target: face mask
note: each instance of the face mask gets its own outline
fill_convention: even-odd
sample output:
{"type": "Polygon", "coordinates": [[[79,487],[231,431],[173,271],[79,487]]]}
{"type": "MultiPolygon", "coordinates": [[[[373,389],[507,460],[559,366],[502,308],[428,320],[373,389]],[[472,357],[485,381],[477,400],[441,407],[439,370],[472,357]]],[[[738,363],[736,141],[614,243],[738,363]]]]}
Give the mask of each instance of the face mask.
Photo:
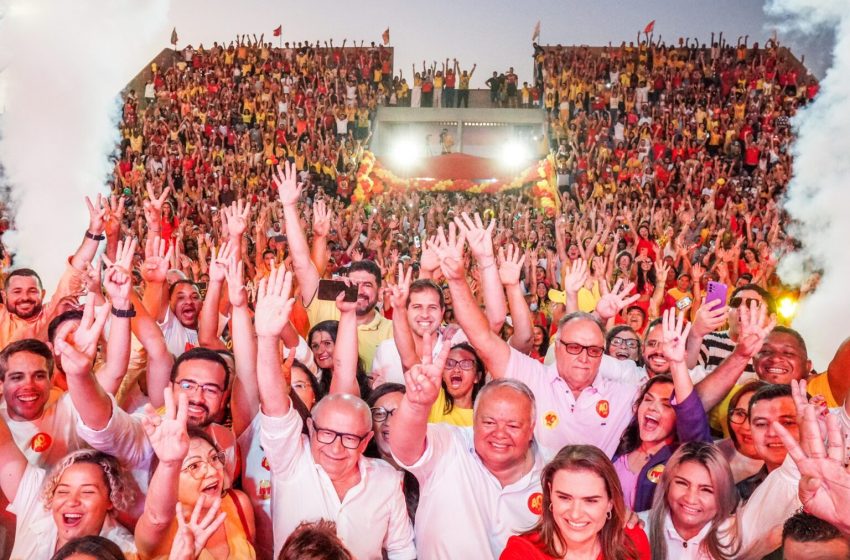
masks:
{"type": "Polygon", "coordinates": [[[538,304],[536,303],[531,303],[529,307],[532,312],[536,312],[538,309],[538,304]]]}

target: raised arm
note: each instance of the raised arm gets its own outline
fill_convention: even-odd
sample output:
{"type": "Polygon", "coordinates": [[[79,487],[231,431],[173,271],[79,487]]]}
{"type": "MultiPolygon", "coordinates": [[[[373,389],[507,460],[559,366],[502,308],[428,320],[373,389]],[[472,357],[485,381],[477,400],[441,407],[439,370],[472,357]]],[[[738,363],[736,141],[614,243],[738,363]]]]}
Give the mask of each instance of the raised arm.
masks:
{"type": "Polygon", "coordinates": [[[174,249],[173,244],[169,244],[157,235],[148,237],[145,244],[145,260],[141,267],[141,274],[145,284],[145,290],[142,301],[147,311],[158,323],[164,320],[168,304],[168,291],[166,285],[166,276],[174,249]]]}
{"type": "Polygon", "coordinates": [[[507,311],[505,297],[497,266],[493,248],[492,233],[496,223],[494,219],[485,227],[478,212],[472,219],[465,211],[460,217],[455,217],[454,222],[458,228],[459,233],[465,238],[471,252],[478,264],[483,288],[484,312],[487,318],[490,330],[496,333],[500,333],[507,311]]]}
{"type": "Polygon", "coordinates": [[[199,320],[198,337],[200,346],[217,349],[223,349],[224,345],[218,335],[220,331],[219,316],[222,298],[226,296],[225,287],[227,263],[238,254],[237,250],[238,244],[234,245],[233,241],[226,241],[218,248],[213,248],[209,266],[209,281],[199,320]]]}
{"type": "Polygon", "coordinates": [[[81,244],[71,259],[71,265],[78,270],[84,271],[87,265],[92,262],[102,239],[104,239],[104,232],[106,225],[107,217],[110,210],[108,199],[98,194],[93,203],[87,196],[85,199],[90,218],[88,228],[85,236],[81,244]]]}
{"type": "Polygon", "coordinates": [[[459,324],[471,343],[483,360],[487,369],[495,379],[504,376],[510,355],[510,346],[491,330],[488,322],[475,300],[465,276],[463,252],[464,239],[462,235],[458,235],[454,224],[450,224],[448,239],[441,227],[439,231],[436,250],[440,261],[441,270],[446,278],[452,295],[454,311],[459,324]]]}
{"type": "Polygon", "coordinates": [[[406,392],[397,410],[389,441],[393,455],[405,464],[411,465],[418,461],[426,449],[426,440],[428,417],[432,407],[438,396],[441,387],[443,371],[450,348],[450,344],[444,344],[439,354],[432,364],[433,335],[427,332],[423,338],[423,353],[422,362],[405,372],[406,392]]]}
{"type": "Polygon", "coordinates": [[[358,346],[356,307],[356,302],[343,302],[345,292],[339,294],[336,300],[336,305],[340,313],[337,337],[335,343],[333,355],[333,376],[329,390],[330,394],[344,393],[360,397],[360,389],[357,382],[358,346]]]}
{"type": "Polygon", "coordinates": [[[152,557],[162,548],[175,517],[178,498],[179,481],[183,462],[188,453],[190,444],[187,429],[187,417],[188,397],[184,392],[179,395],[176,402],[171,388],[167,387],[164,393],[165,413],[162,417],[149,404],[142,422],[145,432],[158,459],[158,464],[151,478],[145,501],[144,511],[136,527],[135,539],[138,550],[142,557],[152,557]]]}
{"type": "Polygon", "coordinates": [[[259,390],[256,373],[257,361],[257,346],[251,314],[248,304],[248,294],[244,286],[243,261],[231,255],[226,264],[226,278],[228,286],[228,295],[232,310],[232,320],[231,324],[236,377],[234,382],[231,400],[231,409],[233,417],[233,428],[238,437],[251,422],[259,410],[259,390]]]}
{"type": "Polygon", "coordinates": [[[719,307],[707,306],[704,297],[697,311],[694,319],[693,326],[688,335],[687,340],[687,347],[686,364],[688,368],[696,367],[699,361],[702,344],[705,336],[722,327],[726,323],[729,308],[725,305],[719,307]]]}
{"type": "MultiPolygon", "coordinates": [[[[288,321],[294,302],[290,297],[292,284],[292,277],[282,265],[273,269],[267,278],[262,279],[258,288],[254,322],[257,335],[257,385],[264,388],[260,393],[260,402],[263,413],[269,416],[278,417],[285,415],[290,407],[290,386],[282,368],[280,350],[280,334],[288,321]]],[[[290,352],[287,362],[290,367],[294,357],[294,352],[290,352]]]]}
{"type": "Polygon", "coordinates": [[[287,161],[284,166],[278,166],[276,172],[273,176],[283,207],[285,227],[292,260],[293,270],[300,286],[302,302],[305,306],[309,305],[318,288],[319,274],[317,269],[310,258],[310,249],[308,245],[306,236],[300,224],[300,217],[297,206],[303,185],[297,183],[297,171],[294,164],[287,161]]]}
{"type": "Polygon", "coordinates": [[[329,258],[328,245],[328,238],[332,217],[331,212],[324,201],[318,199],[313,206],[313,239],[311,247],[311,260],[316,268],[317,274],[321,277],[326,270],[329,258]]]}
{"type": "Polygon", "coordinates": [[[389,285],[391,296],[390,298],[393,310],[393,337],[402,362],[403,370],[408,370],[420,362],[420,357],[417,352],[412,332],[407,319],[407,308],[410,286],[412,282],[412,266],[405,271],[403,265],[398,264],[398,283],[389,285]]]}
{"type": "Polygon", "coordinates": [[[512,244],[507,246],[507,251],[501,246],[498,252],[498,270],[499,278],[506,293],[514,330],[509,342],[510,346],[525,354],[529,354],[533,346],[533,330],[531,313],[520,285],[520,279],[526,255],[517,247],[512,244]]]}
{"type": "Polygon", "coordinates": [[[130,296],[132,289],[132,277],[130,272],[136,247],[136,239],[126,239],[117,246],[115,264],[104,255],[103,260],[107,267],[103,280],[103,286],[108,296],[112,311],[112,315],[106,349],[106,362],[98,371],[96,377],[106,392],[115,395],[120,387],[129,365],[131,338],[131,317],[133,310],[130,296]]]}
{"type": "Polygon", "coordinates": [[[135,291],[131,291],[130,295],[136,314],[131,323],[132,332],[143,346],[147,354],[147,369],[146,376],[148,396],[152,405],[157,408],[164,406],[163,393],[164,388],[170,384],[170,376],[174,361],[174,357],[168,350],[162,331],[145,308],[135,291]]]}

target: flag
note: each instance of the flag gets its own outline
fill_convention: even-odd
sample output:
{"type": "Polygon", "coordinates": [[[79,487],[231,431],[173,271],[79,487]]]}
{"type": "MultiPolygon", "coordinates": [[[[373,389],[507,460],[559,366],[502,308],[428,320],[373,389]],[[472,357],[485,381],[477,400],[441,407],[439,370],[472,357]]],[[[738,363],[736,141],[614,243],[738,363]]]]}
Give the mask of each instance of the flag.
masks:
{"type": "Polygon", "coordinates": [[[174,27],[171,36],[170,40],[171,44],[176,45],[178,42],[178,36],[176,31],[176,27],[174,27]]]}
{"type": "Polygon", "coordinates": [[[390,31],[389,27],[383,32],[382,37],[383,43],[385,46],[389,44],[390,38],[390,31]]]}
{"type": "Polygon", "coordinates": [[[655,20],[653,20],[647,24],[644,30],[644,33],[647,34],[652,33],[655,24],[655,20]]]}
{"type": "Polygon", "coordinates": [[[273,30],[273,36],[278,37],[280,37],[282,34],[282,25],[279,25],[278,27],[273,30]]]}
{"type": "Polygon", "coordinates": [[[541,24],[540,20],[538,20],[534,28],[532,38],[532,42],[536,42],[539,38],[540,34],[540,28],[541,24]]]}

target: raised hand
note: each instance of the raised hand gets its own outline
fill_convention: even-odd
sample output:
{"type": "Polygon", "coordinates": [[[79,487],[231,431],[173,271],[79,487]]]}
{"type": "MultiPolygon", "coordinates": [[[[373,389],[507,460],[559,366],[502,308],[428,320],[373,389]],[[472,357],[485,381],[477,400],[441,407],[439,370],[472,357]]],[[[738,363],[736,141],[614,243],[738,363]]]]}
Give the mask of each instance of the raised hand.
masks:
{"type": "Polygon", "coordinates": [[[153,449],[161,463],[176,464],[182,463],[188,452],[190,443],[187,431],[188,403],[188,395],[182,392],[178,395],[176,404],[172,388],[168,385],[164,390],[165,413],[160,416],[151,404],[145,406],[145,413],[141,418],[141,424],[153,449]]]}
{"type": "Polygon", "coordinates": [[[206,495],[201,494],[194,507],[190,517],[187,522],[183,506],[179,501],[176,505],[176,517],[178,524],[178,529],[174,539],[168,560],[195,560],[204,549],[208,540],[222,525],[226,517],[226,513],[220,511],[221,497],[211,498],[212,502],[203,518],[199,516],[206,506],[208,499],[206,495]]]}
{"type": "Polygon", "coordinates": [[[716,331],[724,325],[727,320],[728,307],[724,305],[716,308],[712,308],[706,304],[706,298],[703,298],[702,304],[698,309],[695,316],[692,329],[695,336],[701,338],[712,332],[716,331]]]}
{"type": "Polygon", "coordinates": [[[404,373],[407,390],[404,397],[408,401],[413,404],[430,408],[437,399],[442,383],[443,372],[450,347],[449,341],[445,341],[436,360],[432,359],[434,334],[426,333],[423,337],[423,342],[421,363],[416,365],[404,373]]]}
{"type": "Polygon", "coordinates": [[[431,272],[440,268],[440,260],[436,250],[437,236],[432,236],[432,237],[422,242],[422,252],[420,258],[420,268],[425,271],[431,272]]]}
{"type": "Polygon", "coordinates": [[[262,279],[258,289],[255,316],[255,327],[258,336],[278,337],[289,319],[294,301],[291,297],[292,277],[282,265],[277,267],[273,267],[268,277],[262,279]]]}
{"type": "Polygon", "coordinates": [[[211,257],[209,267],[209,272],[210,282],[221,282],[225,281],[229,264],[230,258],[236,254],[236,246],[229,241],[225,241],[220,247],[212,249],[211,257]]]}
{"type": "Polygon", "coordinates": [[[776,319],[772,316],[768,317],[766,304],[757,304],[754,300],[748,308],[742,306],[738,309],[740,328],[740,332],[735,350],[745,357],[751,358],[758,353],[767,337],[776,325],[776,319]]]}
{"type": "Polygon", "coordinates": [[[287,161],[282,165],[278,165],[274,174],[273,172],[273,180],[278,190],[279,197],[284,206],[291,206],[296,204],[300,197],[303,185],[297,182],[297,172],[295,164],[287,161]]]}
{"type": "Polygon", "coordinates": [[[62,370],[70,377],[88,374],[91,370],[103,327],[109,314],[109,307],[105,305],[95,311],[94,298],[87,298],[80,324],[75,331],[68,332],[64,339],[57,339],[54,344],[62,359],[62,370]]]}
{"type": "Polygon", "coordinates": [[[313,235],[319,237],[327,237],[330,231],[332,215],[326,204],[323,200],[318,200],[313,205],[313,235]]]}
{"type": "Polygon", "coordinates": [[[577,294],[580,289],[585,285],[589,275],[587,262],[583,259],[580,258],[573,261],[565,276],[564,285],[565,292],[571,294],[577,294]]]}
{"type": "Polygon", "coordinates": [[[89,214],[89,221],[88,232],[94,235],[99,235],[104,232],[110,209],[107,203],[107,199],[98,194],[94,202],[89,197],[85,197],[86,204],[89,214]]]}
{"type": "Polygon", "coordinates": [[[174,249],[174,245],[168,243],[157,235],[147,237],[145,248],[145,260],[142,265],[140,272],[145,282],[162,283],[166,281],[166,275],[169,268],[174,249]]]}
{"type": "Polygon", "coordinates": [[[132,288],[132,263],[138,241],[134,238],[124,240],[118,243],[115,262],[110,261],[106,255],[102,256],[103,263],[108,267],[103,278],[103,286],[113,306],[120,309],[128,309],[130,304],[130,292],[132,288]]]}
{"type": "Polygon", "coordinates": [[[503,286],[514,286],[519,284],[521,275],[525,261],[525,254],[517,247],[512,244],[507,246],[507,251],[504,247],[500,247],[498,253],[498,271],[500,280],[503,286]]]}
{"type": "Polygon", "coordinates": [[[433,249],[436,253],[439,259],[441,270],[447,279],[459,279],[465,277],[465,273],[463,253],[464,237],[462,233],[458,234],[457,229],[454,223],[449,223],[449,234],[447,238],[442,227],[438,228],[437,241],[433,249]]]}
{"type": "Polygon", "coordinates": [[[409,267],[405,272],[403,264],[398,264],[398,280],[396,284],[389,285],[390,295],[390,299],[393,309],[400,310],[405,310],[409,296],[409,291],[412,281],[412,267],[409,267]]]}
{"type": "Polygon", "coordinates": [[[106,217],[105,232],[108,237],[115,238],[120,232],[124,214],[124,196],[116,196],[112,195],[109,200],[109,209],[106,217]]]}
{"type": "Polygon", "coordinates": [[[247,229],[251,210],[251,205],[249,201],[244,203],[241,198],[231,204],[230,207],[223,206],[220,213],[223,233],[233,239],[240,239],[247,229]]]}
{"type": "Polygon", "coordinates": [[[227,266],[225,270],[225,275],[227,283],[229,300],[234,309],[248,306],[248,293],[245,287],[244,282],[243,261],[231,255],[227,261],[227,266]]]}
{"type": "Polygon", "coordinates": [[[605,321],[615,316],[621,310],[627,307],[638,300],[640,294],[628,295],[634,288],[634,282],[623,282],[623,279],[618,279],[614,286],[608,293],[601,297],[596,306],[596,311],[600,318],[605,321]]]}
{"type": "Polygon", "coordinates": [[[685,322],[683,313],[676,314],[675,309],[666,309],[663,315],[662,324],[662,349],[665,357],[672,363],[680,363],[685,361],[686,353],[686,343],[687,337],[691,329],[691,324],[685,322]]]}
{"type": "Polygon", "coordinates": [[[667,280],[669,274],[670,268],[662,259],[658,259],[654,264],[655,275],[656,279],[656,283],[660,283],[663,287],[667,280]]]}
{"type": "Polygon", "coordinates": [[[475,214],[473,219],[464,211],[461,216],[454,218],[454,223],[465,239],[473,256],[484,264],[489,264],[492,260],[494,256],[492,237],[492,233],[495,226],[495,220],[491,220],[488,226],[485,227],[479,214],[475,214]]]}
{"type": "Polygon", "coordinates": [[[147,189],[148,199],[143,202],[143,209],[148,226],[155,225],[154,231],[159,231],[160,223],[162,215],[162,209],[168,194],[170,191],[170,187],[165,188],[159,197],[156,197],[152,188],[149,184],[146,188],[147,189]]]}

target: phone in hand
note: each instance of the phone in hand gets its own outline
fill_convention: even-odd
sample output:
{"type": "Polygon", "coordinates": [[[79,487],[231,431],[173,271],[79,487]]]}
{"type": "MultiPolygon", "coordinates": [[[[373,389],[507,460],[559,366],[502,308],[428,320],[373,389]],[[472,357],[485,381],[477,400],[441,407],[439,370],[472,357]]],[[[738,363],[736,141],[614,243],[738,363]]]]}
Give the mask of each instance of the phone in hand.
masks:
{"type": "Polygon", "coordinates": [[[705,305],[710,309],[715,309],[725,306],[727,301],[728,287],[725,283],[709,281],[706,290],[706,298],[705,305]]]}
{"type": "Polygon", "coordinates": [[[340,280],[334,280],[320,279],[317,296],[319,300],[330,301],[335,301],[340,293],[345,293],[344,302],[353,302],[357,301],[358,293],[358,289],[356,284],[349,284],[340,280]]]}

